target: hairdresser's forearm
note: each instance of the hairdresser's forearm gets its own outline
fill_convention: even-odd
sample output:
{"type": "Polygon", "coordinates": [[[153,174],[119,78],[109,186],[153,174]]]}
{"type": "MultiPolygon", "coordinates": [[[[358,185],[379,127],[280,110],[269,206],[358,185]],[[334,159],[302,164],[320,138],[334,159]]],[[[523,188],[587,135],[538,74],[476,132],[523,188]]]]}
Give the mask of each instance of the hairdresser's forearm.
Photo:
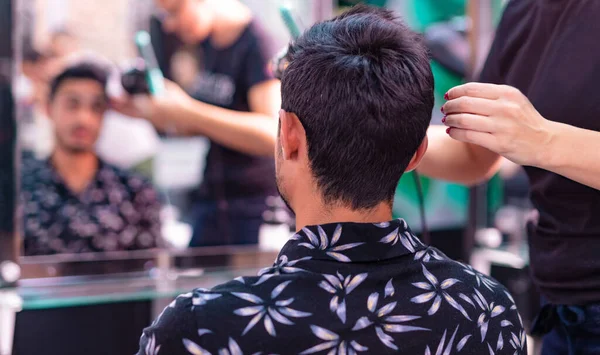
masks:
{"type": "Polygon", "coordinates": [[[203,135],[215,142],[228,148],[252,155],[269,156],[273,155],[276,138],[277,120],[264,114],[249,112],[241,112],[222,108],[197,101],[193,101],[181,108],[177,118],[177,126],[182,127],[186,134],[193,135],[203,135]]]}
{"type": "Polygon", "coordinates": [[[561,123],[551,122],[549,126],[552,132],[547,147],[542,147],[542,152],[545,152],[535,166],[558,174],[593,188],[600,190],[600,132],[583,129],[561,123]]]}
{"type": "Polygon", "coordinates": [[[481,147],[457,141],[453,139],[446,134],[446,127],[442,126],[431,126],[428,131],[429,144],[428,149],[419,166],[418,171],[423,174],[430,177],[466,185],[472,185],[487,180],[500,169],[501,157],[495,153],[481,147]]]}

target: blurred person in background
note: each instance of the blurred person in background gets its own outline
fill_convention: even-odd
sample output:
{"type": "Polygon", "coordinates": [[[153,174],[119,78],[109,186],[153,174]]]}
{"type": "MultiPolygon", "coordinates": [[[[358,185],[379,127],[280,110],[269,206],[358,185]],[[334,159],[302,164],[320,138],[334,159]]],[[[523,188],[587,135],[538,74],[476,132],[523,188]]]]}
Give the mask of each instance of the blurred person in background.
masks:
{"type": "Polygon", "coordinates": [[[15,87],[15,96],[21,108],[21,115],[19,132],[25,160],[34,155],[39,158],[48,156],[54,143],[52,130],[52,126],[45,114],[51,79],[56,76],[65,65],[67,58],[77,52],[79,48],[75,37],[65,30],[58,30],[50,34],[48,44],[40,49],[36,48],[31,37],[25,36],[23,43],[23,49],[20,74],[17,79],[15,87]]]}
{"type": "Polygon", "coordinates": [[[46,157],[52,149],[53,142],[52,127],[45,114],[49,88],[49,80],[59,71],[58,62],[51,52],[39,50],[32,45],[31,40],[24,40],[23,51],[20,72],[15,84],[15,98],[20,108],[19,131],[19,137],[23,153],[23,159],[28,159],[32,157],[46,157]]]}
{"type": "MultiPolygon", "coordinates": [[[[194,196],[193,215],[194,231],[190,246],[233,244],[255,244],[258,240],[259,229],[263,221],[263,212],[267,209],[266,198],[277,194],[273,173],[274,165],[272,154],[275,142],[277,113],[280,107],[279,82],[268,69],[268,64],[275,52],[268,36],[255,20],[249,8],[237,0],[156,0],[162,12],[162,26],[165,32],[175,35],[187,49],[187,55],[178,55],[174,60],[195,66],[189,52],[195,56],[196,73],[192,81],[187,83],[187,93],[172,83],[168,83],[166,96],[160,98],[138,97],[131,100],[115,102],[115,108],[128,115],[147,118],[160,130],[181,135],[200,135],[208,137],[211,143],[202,185],[194,196]]],[[[159,57],[165,53],[156,53],[159,57]]]]}
{"type": "Polygon", "coordinates": [[[525,167],[530,183],[530,196],[537,213],[529,226],[529,260],[533,280],[544,299],[544,304],[531,329],[533,335],[544,335],[542,355],[600,354],[600,217],[600,104],[596,92],[600,74],[600,62],[596,36],[600,31],[600,2],[596,0],[515,0],[508,2],[480,78],[481,83],[469,83],[449,90],[444,108],[446,131],[443,126],[432,126],[428,132],[430,144],[419,171],[430,176],[468,184],[476,183],[489,177],[499,169],[503,157],[525,167]]]}
{"type": "Polygon", "coordinates": [[[54,125],[55,145],[49,160],[24,160],[22,171],[21,204],[23,216],[24,248],[25,255],[38,255],[144,249],[157,247],[161,241],[159,215],[160,207],[156,193],[150,183],[142,178],[105,163],[96,156],[94,149],[108,105],[106,90],[108,71],[101,65],[91,62],[81,62],[68,67],[51,82],[46,113],[54,125]]]}

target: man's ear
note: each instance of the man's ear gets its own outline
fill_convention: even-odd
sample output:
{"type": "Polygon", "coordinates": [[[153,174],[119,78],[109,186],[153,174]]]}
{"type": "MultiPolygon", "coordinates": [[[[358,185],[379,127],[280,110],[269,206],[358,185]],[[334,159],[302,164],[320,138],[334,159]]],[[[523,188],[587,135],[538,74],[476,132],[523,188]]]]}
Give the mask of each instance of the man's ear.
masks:
{"type": "Polygon", "coordinates": [[[293,159],[297,159],[299,151],[305,138],[305,132],[303,127],[298,118],[294,113],[290,113],[280,109],[279,118],[280,116],[280,126],[279,139],[281,146],[283,158],[287,160],[293,159]]]}
{"type": "Polygon", "coordinates": [[[421,160],[425,154],[428,147],[428,139],[427,135],[426,135],[411,160],[407,167],[406,172],[408,172],[416,169],[421,161],[421,160]]]}

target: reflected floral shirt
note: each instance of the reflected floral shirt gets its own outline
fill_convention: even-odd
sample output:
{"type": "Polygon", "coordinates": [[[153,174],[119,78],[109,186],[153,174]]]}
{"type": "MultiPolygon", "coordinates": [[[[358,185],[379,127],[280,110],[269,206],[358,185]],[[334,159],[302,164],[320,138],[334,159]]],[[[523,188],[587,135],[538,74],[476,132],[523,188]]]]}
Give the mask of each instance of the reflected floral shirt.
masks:
{"type": "Polygon", "coordinates": [[[49,160],[39,160],[29,157],[23,160],[20,202],[23,217],[24,249],[25,255],[43,255],[63,253],[78,253],[146,249],[156,247],[160,240],[159,212],[161,207],[153,186],[141,177],[127,172],[100,161],[98,172],[87,188],[80,194],[73,193],[54,169],[49,160]]]}
{"type": "Polygon", "coordinates": [[[526,354],[526,340],[520,316],[512,298],[503,286],[467,266],[449,259],[435,248],[427,247],[414,235],[402,219],[376,225],[348,223],[307,227],[297,234],[285,245],[273,266],[260,272],[257,277],[242,277],[209,290],[201,289],[179,296],[143,333],[139,354],[154,355],[179,354],[383,354],[399,352],[409,354],[526,354]]]}

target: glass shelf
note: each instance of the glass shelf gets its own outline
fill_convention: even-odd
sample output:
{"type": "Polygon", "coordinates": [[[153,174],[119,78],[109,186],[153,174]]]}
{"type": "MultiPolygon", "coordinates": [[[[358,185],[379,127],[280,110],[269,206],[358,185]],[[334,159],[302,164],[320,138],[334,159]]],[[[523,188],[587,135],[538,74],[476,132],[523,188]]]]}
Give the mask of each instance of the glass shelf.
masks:
{"type": "Polygon", "coordinates": [[[180,294],[188,292],[196,288],[210,288],[229,281],[239,276],[254,276],[258,271],[257,267],[250,269],[236,269],[204,271],[200,270],[194,271],[172,272],[168,276],[154,277],[149,273],[138,273],[129,275],[84,277],[70,277],[35,280],[24,280],[19,287],[18,291],[23,300],[23,310],[29,310],[72,307],[134,301],[150,301],[158,299],[173,298],[180,294]]]}

